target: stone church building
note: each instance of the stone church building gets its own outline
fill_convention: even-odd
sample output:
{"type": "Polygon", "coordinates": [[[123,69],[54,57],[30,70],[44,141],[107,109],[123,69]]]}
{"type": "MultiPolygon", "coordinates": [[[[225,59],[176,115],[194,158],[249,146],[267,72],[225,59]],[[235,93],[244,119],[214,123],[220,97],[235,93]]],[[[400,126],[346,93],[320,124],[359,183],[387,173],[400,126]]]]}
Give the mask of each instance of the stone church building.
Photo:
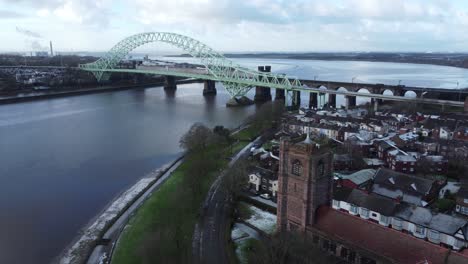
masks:
{"type": "Polygon", "coordinates": [[[412,236],[402,232],[336,209],[332,208],[332,200],[339,199],[342,191],[335,191],[333,176],[333,155],[328,145],[321,145],[315,142],[308,137],[304,140],[294,140],[288,137],[281,138],[280,153],[277,223],[278,232],[294,231],[306,234],[306,238],[310,240],[323,250],[338,257],[348,263],[360,263],[364,264],[383,263],[438,263],[468,263],[468,253],[455,251],[412,236]]]}

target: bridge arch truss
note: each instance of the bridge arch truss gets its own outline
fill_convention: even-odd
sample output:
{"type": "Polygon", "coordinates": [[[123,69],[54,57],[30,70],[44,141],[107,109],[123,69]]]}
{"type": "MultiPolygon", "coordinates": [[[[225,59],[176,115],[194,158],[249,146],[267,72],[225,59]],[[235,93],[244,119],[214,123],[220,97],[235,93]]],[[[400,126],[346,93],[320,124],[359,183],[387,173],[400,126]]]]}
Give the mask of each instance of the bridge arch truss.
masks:
{"type": "Polygon", "coordinates": [[[163,42],[179,48],[193,57],[199,59],[216,81],[222,82],[226,89],[232,97],[239,97],[244,95],[253,87],[260,84],[278,88],[291,88],[294,86],[301,86],[300,80],[296,79],[291,80],[285,76],[268,73],[264,73],[249,69],[236,64],[200,41],[194,39],[180,34],[165,32],[149,32],[134,35],[126,38],[116,44],[111,50],[98,60],[92,63],[79,65],[81,69],[93,72],[98,81],[105,80],[109,78],[111,72],[119,63],[123,59],[133,50],[148,43],[157,42],[163,42]]]}

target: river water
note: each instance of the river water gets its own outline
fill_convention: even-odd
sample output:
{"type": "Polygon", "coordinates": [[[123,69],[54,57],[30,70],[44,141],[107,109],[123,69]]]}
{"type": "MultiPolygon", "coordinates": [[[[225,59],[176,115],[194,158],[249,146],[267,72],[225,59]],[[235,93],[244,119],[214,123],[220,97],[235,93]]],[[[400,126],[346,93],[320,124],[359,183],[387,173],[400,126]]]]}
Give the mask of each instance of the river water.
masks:
{"type": "MultiPolygon", "coordinates": [[[[0,263],[40,264],[49,262],[63,250],[87,223],[101,211],[114,198],[148,172],[174,159],[181,152],[178,142],[181,135],[195,122],[203,122],[211,126],[218,124],[233,127],[240,125],[243,119],[255,111],[256,106],[240,108],[226,108],[225,103],[230,97],[218,83],[218,95],[211,98],[202,97],[202,84],[179,85],[177,92],[168,94],[160,87],[146,89],[69,97],[0,106],[0,263]]],[[[407,85],[430,83],[435,87],[452,87],[458,79],[460,86],[467,84],[468,70],[448,67],[385,63],[339,62],[240,59],[236,61],[249,67],[260,65],[272,65],[274,71],[283,72],[310,79],[315,75],[320,79],[349,81],[356,76],[359,81],[394,83],[401,79],[407,85]]]]}

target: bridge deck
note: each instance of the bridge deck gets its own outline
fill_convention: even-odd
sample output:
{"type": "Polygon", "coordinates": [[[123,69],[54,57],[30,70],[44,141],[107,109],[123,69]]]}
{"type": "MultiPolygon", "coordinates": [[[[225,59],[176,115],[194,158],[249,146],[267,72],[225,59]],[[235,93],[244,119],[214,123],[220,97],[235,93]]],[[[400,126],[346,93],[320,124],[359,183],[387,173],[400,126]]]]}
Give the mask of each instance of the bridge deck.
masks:
{"type": "MultiPolygon", "coordinates": [[[[331,94],[349,96],[354,96],[379,99],[393,101],[403,101],[427,104],[435,104],[447,106],[462,107],[464,106],[464,102],[453,101],[449,100],[444,100],[425,98],[419,98],[400,96],[367,93],[363,93],[347,91],[340,91],[329,89],[321,89],[313,87],[297,86],[284,87],[282,84],[268,83],[249,80],[236,80],[236,81],[253,87],[258,86],[267,86],[276,89],[284,89],[290,91],[297,91],[313,93],[331,94]]],[[[221,78],[211,75],[204,70],[191,68],[185,68],[181,70],[180,68],[144,66],[136,69],[99,69],[99,71],[108,72],[120,72],[135,73],[148,74],[165,75],[198,79],[219,81],[222,82],[232,82],[232,80],[228,78],[221,78]]],[[[352,85],[368,85],[370,84],[363,84],[356,83],[352,85]]]]}

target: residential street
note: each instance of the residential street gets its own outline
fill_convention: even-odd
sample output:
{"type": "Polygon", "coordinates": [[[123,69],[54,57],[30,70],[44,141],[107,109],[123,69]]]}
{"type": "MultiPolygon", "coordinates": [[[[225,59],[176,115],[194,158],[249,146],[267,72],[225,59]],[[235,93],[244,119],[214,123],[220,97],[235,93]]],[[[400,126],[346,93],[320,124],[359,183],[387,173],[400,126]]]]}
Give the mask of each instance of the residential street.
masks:
{"type": "MultiPolygon", "coordinates": [[[[207,264],[229,263],[227,252],[225,246],[230,233],[229,225],[230,221],[229,217],[231,210],[228,201],[229,198],[227,193],[221,187],[221,181],[225,174],[223,170],[211,187],[203,206],[203,210],[202,215],[195,228],[192,245],[193,245],[193,251],[194,263],[207,264]]],[[[247,154],[253,143],[250,143],[240,151],[237,155],[233,157],[229,164],[229,168],[241,157],[247,154]]]]}

